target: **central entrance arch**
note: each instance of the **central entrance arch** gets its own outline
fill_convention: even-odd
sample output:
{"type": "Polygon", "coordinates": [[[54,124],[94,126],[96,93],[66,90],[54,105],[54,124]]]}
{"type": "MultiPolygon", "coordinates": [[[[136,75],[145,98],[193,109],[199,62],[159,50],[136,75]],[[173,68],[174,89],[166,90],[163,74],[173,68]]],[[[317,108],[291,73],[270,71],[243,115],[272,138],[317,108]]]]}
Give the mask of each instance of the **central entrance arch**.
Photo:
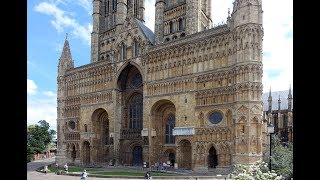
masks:
{"type": "Polygon", "coordinates": [[[217,153],[215,148],[213,147],[215,146],[212,146],[209,151],[208,160],[208,167],[211,168],[216,168],[216,167],[218,164],[217,153]]]}

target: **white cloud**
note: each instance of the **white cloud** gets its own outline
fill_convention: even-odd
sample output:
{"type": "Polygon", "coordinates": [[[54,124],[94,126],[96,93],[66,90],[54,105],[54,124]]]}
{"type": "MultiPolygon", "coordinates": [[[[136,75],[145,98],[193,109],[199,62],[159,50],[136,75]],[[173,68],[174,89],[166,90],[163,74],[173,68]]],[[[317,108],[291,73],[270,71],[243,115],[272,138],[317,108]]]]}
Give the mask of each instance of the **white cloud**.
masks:
{"type": "Polygon", "coordinates": [[[49,97],[45,97],[33,96],[32,97],[28,96],[27,103],[27,125],[36,124],[41,120],[45,120],[49,123],[50,127],[50,129],[52,129],[56,130],[56,124],[57,110],[56,112],[57,105],[56,100],[57,102],[56,96],[55,94],[46,92],[48,93],[43,92],[50,95],[49,97]]]}
{"type": "Polygon", "coordinates": [[[288,90],[290,85],[293,89],[293,39],[292,35],[293,29],[293,2],[290,0],[284,0],[280,1],[274,0],[270,0],[266,1],[263,1],[264,36],[263,41],[263,49],[265,53],[263,60],[264,72],[263,78],[264,92],[268,92],[271,86],[272,91],[288,90]],[[277,76],[275,72],[279,74],[277,76]]]}
{"type": "Polygon", "coordinates": [[[232,2],[235,0],[212,0],[211,3],[211,12],[212,24],[215,25],[223,23],[227,23],[226,22],[228,15],[228,7],[230,10],[230,14],[232,11],[232,2]]]}
{"type": "Polygon", "coordinates": [[[51,91],[45,91],[40,93],[36,93],[37,86],[35,82],[33,80],[27,79],[27,95],[28,93],[27,100],[27,125],[37,124],[41,120],[46,120],[49,124],[51,129],[57,130],[56,129],[56,115],[57,99],[56,94],[51,91]],[[41,94],[43,94],[46,96],[41,96],[41,94]]]}
{"type": "Polygon", "coordinates": [[[37,90],[37,86],[33,80],[27,79],[27,94],[30,95],[35,95],[37,90]]]}
{"type": "Polygon", "coordinates": [[[56,94],[54,92],[50,91],[45,91],[41,93],[43,94],[50,97],[56,96],[56,94]]]}
{"type": "Polygon", "coordinates": [[[66,12],[56,6],[56,4],[45,2],[41,2],[43,3],[38,4],[35,8],[36,11],[48,15],[54,16],[54,20],[51,21],[52,24],[60,34],[66,27],[72,28],[72,33],[73,35],[82,39],[89,45],[91,44],[91,38],[90,34],[92,30],[92,26],[91,24],[83,25],[79,24],[76,20],[68,16],[66,12]]]}

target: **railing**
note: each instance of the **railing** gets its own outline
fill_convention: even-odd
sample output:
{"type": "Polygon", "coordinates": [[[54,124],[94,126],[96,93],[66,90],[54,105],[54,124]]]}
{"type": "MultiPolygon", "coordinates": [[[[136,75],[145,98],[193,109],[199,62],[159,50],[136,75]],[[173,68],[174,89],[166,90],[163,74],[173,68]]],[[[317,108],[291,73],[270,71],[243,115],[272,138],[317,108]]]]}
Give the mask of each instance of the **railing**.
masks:
{"type": "Polygon", "coordinates": [[[143,129],[121,129],[120,139],[139,139],[143,138],[141,136],[141,130],[143,129]]]}

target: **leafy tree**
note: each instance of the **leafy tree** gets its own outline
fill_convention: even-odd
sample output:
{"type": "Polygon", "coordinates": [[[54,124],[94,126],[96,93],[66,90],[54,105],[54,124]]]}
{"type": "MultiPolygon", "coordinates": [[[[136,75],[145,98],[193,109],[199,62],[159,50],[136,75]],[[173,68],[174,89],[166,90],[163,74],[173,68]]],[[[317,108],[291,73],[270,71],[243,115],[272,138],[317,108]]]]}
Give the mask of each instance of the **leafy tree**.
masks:
{"type": "Polygon", "coordinates": [[[51,129],[49,131],[50,125],[49,127],[49,123],[44,120],[40,120],[38,123],[40,124],[38,125],[32,125],[28,126],[27,131],[28,129],[27,140],[27,158],[28,162],[30,161],[33,154],[40,153],[44,153],[47,147],[50,143],[51,142],[53,137],[56,133],[56,131],[51,129]]]}
{"type": "Polygon", "coordinates": [[[280,175],[279,177],[274,171],[270,172],[268,168],[268,164],[262,161],[258,161],[254,164],[250,165],[243,165],[239,164],[235,165],[234,171],[231,174],[231,178],[237,180],[281,180],[284,178],[280,175]]]}
{"type": "MultiPolygon", "coordinates": [[[[271,158],[271,162],[272,170],[274,170],[277,174],[281,175],[287,179],[289,179],[293,177],[293,144],[291,143],[282,143],[281,141],[281,137],[277,134],[273,135],[272,136],[272,144],[271,151],[272,155],[271,158]]],[[[264,153],[264,160],[265,162],[269,162],[270,158],[269,153],[270,155],[270,146],[267,146],[266,150],[264,153]]]]}

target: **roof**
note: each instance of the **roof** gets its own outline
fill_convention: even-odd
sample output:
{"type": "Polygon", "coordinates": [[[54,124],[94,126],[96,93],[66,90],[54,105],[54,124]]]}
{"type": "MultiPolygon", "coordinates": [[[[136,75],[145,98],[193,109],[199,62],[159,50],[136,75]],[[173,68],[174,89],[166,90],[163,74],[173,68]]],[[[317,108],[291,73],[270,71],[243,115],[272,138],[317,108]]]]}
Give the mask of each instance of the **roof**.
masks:
{"type": "MultiPolygon", "coordinates": [[[[285,90],[283,91],[279,91],[271,92],[272,100],[272,110],[278,110],[278,104],[279,96],[280,94],[281,105],[280,103],[280,108],[281,110],[285,110],[288,109],[288,99],[289,90],[285,90]]],[[[265,93],[263,93],[263,107],[264,111],[268,111],[268,102],[269,92],[265,93]]],[[[291,92],[293,98],[293,89],[291,89],[291,92]]],[[[293,108],[293,100],[292,102],[292,110],[293,108]]]]}
{"type": "Polygon", "coordinates": [[[148,27],[144,25],[144,23],[140,21],[141,20],[135,18],[135,19],[137,22],[140,28],[144,34],[152,44],[155,44],[155,38],[154,34],[148,27]]]}

